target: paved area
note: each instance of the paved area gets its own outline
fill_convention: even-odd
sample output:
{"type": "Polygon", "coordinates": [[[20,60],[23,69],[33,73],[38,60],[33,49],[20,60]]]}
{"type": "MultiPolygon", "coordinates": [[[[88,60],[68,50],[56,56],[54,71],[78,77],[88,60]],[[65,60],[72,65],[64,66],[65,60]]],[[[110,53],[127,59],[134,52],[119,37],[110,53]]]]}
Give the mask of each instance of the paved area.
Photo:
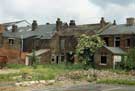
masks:
{"type": "Polygon", "coordinates": [[[55,87],[57,88],[53,87],[49,88],[45,88],[33,90],[31,91],[135,91],[135,86],[123,86],[119,85],[121,86],[115,85],[111,85],[97,84],[89,84],[85,85],[78,85],[70,87],[66,86],[68,87],[55,87]]]}

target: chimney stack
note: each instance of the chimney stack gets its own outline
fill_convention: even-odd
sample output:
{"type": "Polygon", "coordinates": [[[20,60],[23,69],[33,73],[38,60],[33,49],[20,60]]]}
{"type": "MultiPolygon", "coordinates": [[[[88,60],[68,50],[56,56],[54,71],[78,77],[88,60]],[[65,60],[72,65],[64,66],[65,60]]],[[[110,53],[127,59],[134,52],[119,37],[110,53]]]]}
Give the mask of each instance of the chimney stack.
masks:
{"type": "Polygon", "coordinates": [[[63,27],[66,28],[68,28],[68,23],[64,23],[63,27]]]}
{"type": "Polygon", "coordinates": [[[1,23],[0,25],[0,32],[1,34],[4,30],[4,27],[1,23]]]}
{"type": "Polygon", "coordinates": [[[114,20],[113,23],[113,25],[117,25],[116,22],[116,20],[114,20]]]}
{"type": "Polygon", "coordinates": [[[70,20],[69,26],[71,27],[75,27],[76,25],[75,20],[70,20]]]}
{"type": "Polygon", "coordinates": [[[56,26],[56,30],[59,31],[62,29],[62,22],[59,17],[58,19],[57,17],[56,26]]]}
{"type": "Polygon", "coordinates": [[[35,20],[33,20],[32,27],[32,31],[34,31],[38,26],[37,21],[35,20]]]}
{"type": "Polygon", "coordinates": [[[17,30],[17,25],[12,25],[12,32],[16,32],[17,30]]]}
{"type": "Polygon", "coordinates": [[[49,21],[48,23],[47,21],[46,25],[50,25],[49,21]]]}
{"type": "Polygon", "coordinates": [[[103,28],[106,24],[106,20],[105,22],[104,17],[101,17],[100,24],[101,28],[103,28]]]}
{"type": "Polygon", "coordinates": [[[131,17],[129,18],[127,18],[127,25],[130,26],[134,25],[135,23],[135,18],[131,17]]]}

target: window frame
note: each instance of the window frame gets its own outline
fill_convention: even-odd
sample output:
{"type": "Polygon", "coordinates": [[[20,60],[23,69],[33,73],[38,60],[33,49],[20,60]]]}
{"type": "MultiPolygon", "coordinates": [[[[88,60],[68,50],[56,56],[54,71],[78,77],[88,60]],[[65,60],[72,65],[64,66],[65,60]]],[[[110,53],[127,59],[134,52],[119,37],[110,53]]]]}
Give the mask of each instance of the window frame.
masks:
{"type": "Polygon", "coordinates": [[[8,42],[10,46],[11,44],[11,46],[15,44],[15,38],[8,38],[8,42]]]}
{"type": "Polygon", "coordinates": [[[121,44],[120,37],[121,36],[115,36],[114,39],[114,47],[120,47],[120,42],[121,44]],[[119,42],[119,46],[115,45],[118,43],[115,42],[119,42]],[[118,38],[120,39],[117,39],[118,38]]]}
{"type": "Polygon", "coordinates": [[[101,55],[100,58],[100,65],[107,65],[107,55],[101,55]],[[106,57],[106,63],[102,63],[102,58],[103,56],[106,57]]]}
{"type": "Polygon", "coordinates": [[[126,48],[130,48],[131,46],[131,38],[126,38],[125,44],[126,46],[126,48]],[[128,40],[129,40],[129,41],[128,42],[128,40]]]}
{"type": "Polygon", "coordinates": [[[60,42],[60,47],[62,50],[65,49],[65,44],[66,40],[65,39],[61,39],[60,42]]]}
{"type": "Polygon", "coordinates": [[[105,42],[106,46],[109,46],[109,37],[104,37],[103,39],[105,42]]]}

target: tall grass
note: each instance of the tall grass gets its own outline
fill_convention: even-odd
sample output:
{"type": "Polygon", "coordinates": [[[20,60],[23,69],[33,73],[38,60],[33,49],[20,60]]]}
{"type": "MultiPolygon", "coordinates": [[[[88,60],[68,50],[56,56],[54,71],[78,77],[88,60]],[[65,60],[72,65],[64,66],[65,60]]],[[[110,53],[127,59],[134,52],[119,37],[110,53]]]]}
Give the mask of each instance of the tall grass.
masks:
{"type": "MultiPolygon", "coordinates": [[[[15,80],[11,78],[18,76],[22,76],[23,73],[24,75],[24,73],[32,77],[33,78],[29,80],[46,80],[55,79],[56,76],[57,78],[57,74],[58,75],[74,70],[80,70],[84,68],[85,67],[81,64],[67,64],[69,65],[61,64],[48,64],[40,65],[36,65],[36,68],[34,68],[31,66],[27,66],[20,64],[8,64],[7,67],[11,69],[20,70],[20,72],[13,74],[4,74],[0,75],[0,81],[13,81],[15,80]]],[[[24,80],[28,80],[26,79],[20,79],[20,81],[24,80]]]]}

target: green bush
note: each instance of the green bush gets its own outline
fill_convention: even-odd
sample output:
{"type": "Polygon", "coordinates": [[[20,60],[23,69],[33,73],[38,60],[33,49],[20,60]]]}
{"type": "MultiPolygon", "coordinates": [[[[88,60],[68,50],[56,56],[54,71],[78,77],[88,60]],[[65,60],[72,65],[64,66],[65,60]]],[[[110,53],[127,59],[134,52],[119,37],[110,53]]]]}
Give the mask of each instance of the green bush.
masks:
{"type": "Polygon", "coordinates": [[[131,70],[135,69],[135,48],[133,48],[129,50],[126,56],[122,57],[125,59],[123,61],[122,59],[121,66],[122,68],[127,70],[131,70]]]}
{"type": "Polygon", "coordinates": [[[0,74],[0,81],[4,81],[2,82],[9,81],[15,81],[15,79],[13,79],[13,77],[18,76],[19,76],[19,73],[10,73],[8,74],[0,74]]]}

